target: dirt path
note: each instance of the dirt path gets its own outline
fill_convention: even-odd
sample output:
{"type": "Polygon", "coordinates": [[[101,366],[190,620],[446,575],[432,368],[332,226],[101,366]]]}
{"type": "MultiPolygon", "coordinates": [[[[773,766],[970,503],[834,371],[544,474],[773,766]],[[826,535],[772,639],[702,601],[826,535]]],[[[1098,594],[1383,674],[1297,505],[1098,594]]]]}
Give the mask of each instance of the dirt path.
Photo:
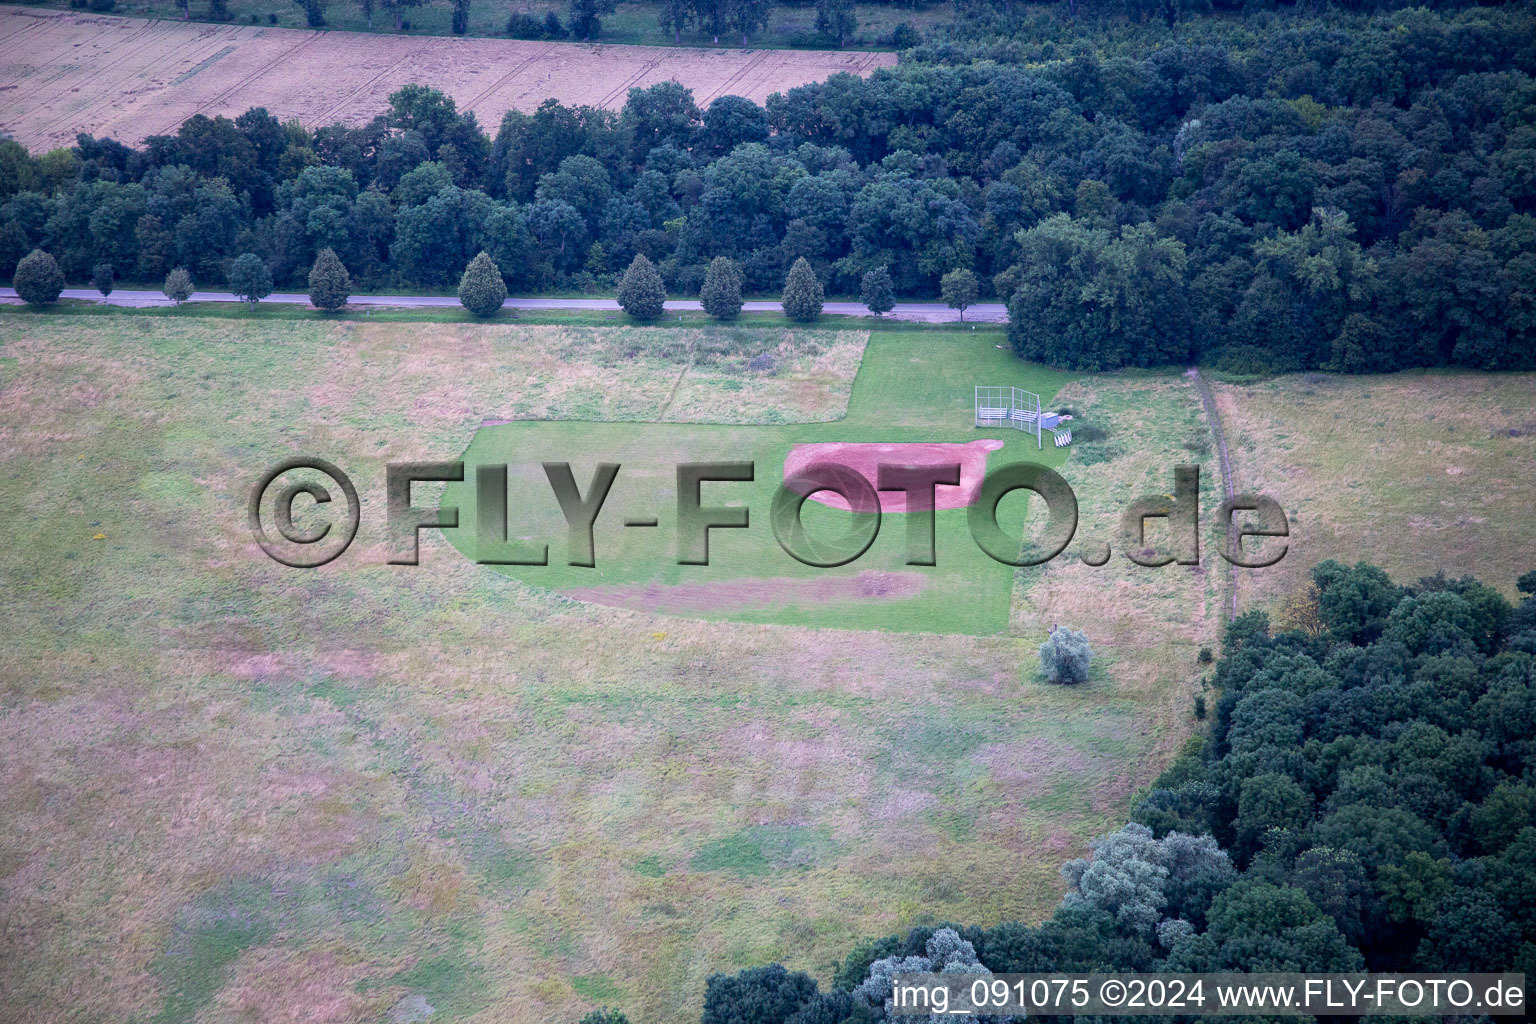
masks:
{"type": "MultiPolygon", "coordinates": [[[[1228,448],[1212,392],[1197,368],[1192,366],[1187,372],[1200,395],[1220,461],[1223,487],[1226,498],[1230,499],[1235,496],[1235,483],[1228,448]]],[[[1235,620],[1237,613],[1237,589],[1235,569],[1229,564],[1227,568],[1229,599],[1228,615],[1229,621],[1235,620]]]]}

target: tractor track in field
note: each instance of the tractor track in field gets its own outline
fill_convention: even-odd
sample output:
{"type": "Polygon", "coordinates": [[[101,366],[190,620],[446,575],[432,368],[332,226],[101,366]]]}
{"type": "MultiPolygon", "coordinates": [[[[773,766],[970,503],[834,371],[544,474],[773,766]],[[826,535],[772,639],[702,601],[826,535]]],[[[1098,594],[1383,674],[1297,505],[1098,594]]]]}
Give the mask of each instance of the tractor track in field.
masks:
{"type": "MultiPolygon", "coordinates": [[[[1219,456],[1224,494],[1227,499],[1235,497],[1235,485],[1228,448],[1213,394],[1196,366],[1191,365],[1187,372],[1199,393],[1210,427],[1211,433],[1219,456]]],[[[1233,622],[1237,615],[1237,585],[1235,568],[1229,565],[1227,570],[1229,598],[1228,605],[1228,619],[1233,622]]]]}

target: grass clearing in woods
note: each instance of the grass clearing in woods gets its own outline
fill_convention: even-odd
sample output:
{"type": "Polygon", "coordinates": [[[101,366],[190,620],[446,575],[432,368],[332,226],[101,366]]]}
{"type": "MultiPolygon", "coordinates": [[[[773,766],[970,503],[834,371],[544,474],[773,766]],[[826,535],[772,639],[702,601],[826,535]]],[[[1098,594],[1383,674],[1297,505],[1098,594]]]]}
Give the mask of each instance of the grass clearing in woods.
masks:
{"type": "MultiPolygon", "coordinates": [[[[1202,571],[1074,561],[1081,542],[1106,537],[1129,498],[1170,488],[1173,463],[1200,462],[1205,520],[1212,524],[1220,486],[1194,388],[1180,374],[1063,375],[1014,362],[995,331],[488,324],[0,312],[0,502],[9,530],[0,569],[11,597],[0,609],[0,906],[6,995],[33,1018],[367,1020],[432,1012],[435,1020],[574,1019],[602,1003],[662,1024],[695,1020],[707,974],[778,960],[824,979],[858,939],[929,921],[1038,920],[1060,896],[1059,863],[1123,821],[1132,790],[1150,780],[1191,730],[1198,651],[1220,632],[1224,570],[1208,530],[1202,571]],[[905,598],[844,596],[835,616],[803,607],[800,625],[656,614],[584,603],[477,565],[429,531],[417,569],[384,565],[384,464],[492,451],[583,462],[657,442],[646,458],[741,452],[769,467],[793,441],[845,435],[972,441],[970,386],[1018,381],[1079,412],[1072,449],[1050,449],[1082,503],[1078,540],[1049,567],[1003,573],[976,613],[946,609],[941,631],[894,614],[905,598]],[[353,474],[363,501],[362,531],[347,555],[313,573],[285,569],[257,553],[244,524],[248,487],[277,457],[319,453],[353,474]],[[1053,622],[1087,631],[1097,656],[1089,683],[1069,690],[1037,682],[1035,648],[1053,622]]],[[[1281,595],[1320,557],[1371,557],[1395,573],[1474,572],[1503,585],[1528,564],[1518,537],[1532,502],[1531,376],[1413,374],[1387,378],[1296,377],[1216,387],[1242,488],[1267,491],[1292,512],[1292,553],[1277,567],[1240,578],[1245,606],[1281,595]]],[[[747,560],[719,533],[722,572],[748,572],[747,560]]],[[[637,579],[661,565],[640,551],[624,569],[637,579]]],[[[755,516],[748,543],[773,540],[755,516]]],[[[1006,452],[1034,452],[1021,433],[1006,452]]]]}

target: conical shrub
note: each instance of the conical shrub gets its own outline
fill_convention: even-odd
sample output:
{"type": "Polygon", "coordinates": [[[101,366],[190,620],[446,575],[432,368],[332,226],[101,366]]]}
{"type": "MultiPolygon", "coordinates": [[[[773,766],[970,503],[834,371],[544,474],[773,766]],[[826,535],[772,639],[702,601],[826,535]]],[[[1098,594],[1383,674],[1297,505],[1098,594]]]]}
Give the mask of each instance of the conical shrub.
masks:
{"type": "Polygon", "coordinates": [[[637,254],[626,271],[618,289],[618,302],[625,312],[638,320],[653,321],[660,317],[664,310],[665,290],[659,271],[643,254],[637,254]]]}
{"type": "Polygon", "coordinates": [[[800,322],[810,322],[816,320],[822,312],[824,297],[823,289],[808,261],[801,256],[793,264],[787,276],[782,297],[782,306],[787,317],[800,322]]]}
{"type": "Polygon", "coordinates": [[[499,269],[487,252],[481,251],[467,266],[459,282],[458,295],[461,304],[475,316],[488,317],[494,314],[501,308],[507,297],[506,286],[499,269]]]}

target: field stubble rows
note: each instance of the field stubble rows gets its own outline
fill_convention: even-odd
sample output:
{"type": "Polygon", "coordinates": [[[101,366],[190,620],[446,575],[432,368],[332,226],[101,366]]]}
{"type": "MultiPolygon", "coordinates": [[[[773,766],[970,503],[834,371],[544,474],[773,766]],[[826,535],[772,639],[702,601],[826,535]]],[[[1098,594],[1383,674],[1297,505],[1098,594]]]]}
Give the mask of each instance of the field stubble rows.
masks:
{"type": "Polygon", "coordinates": [[[492,132],[507,109],[530,111],[551,96],[566,104],[620,108],[630,89],[674,79],[689,87],[702,107],[719,95],[735,94],[761,102],[770,94],[841,72],[865,74],[896,61],[894,53],[679,48],[331,32],[128,18],[47,9],[6,7],[0,10],[0,126],[35,152],[71,143],[79,131],[136,145],[149,135],[172,133],[193,114],[233,116],[260,105],[282,120],[296,118],[310,128],[332,123],[361,124],[385,109],[388,94],[408,83],[421,83],[444,91],[492,132]]]}

